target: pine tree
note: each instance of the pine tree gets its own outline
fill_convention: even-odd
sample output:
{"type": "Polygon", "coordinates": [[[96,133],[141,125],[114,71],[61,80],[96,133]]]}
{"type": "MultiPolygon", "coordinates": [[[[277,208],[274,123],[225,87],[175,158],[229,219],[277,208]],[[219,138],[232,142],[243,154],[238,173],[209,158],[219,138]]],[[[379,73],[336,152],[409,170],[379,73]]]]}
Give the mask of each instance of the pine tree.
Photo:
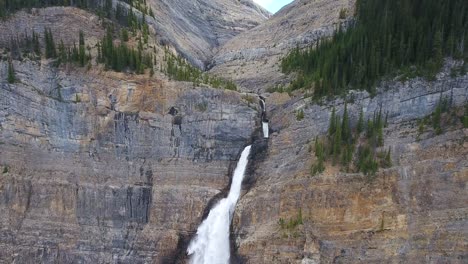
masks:
{"type": "Polygon", "coordinates": [[[129,39],[128,32],[126,28],[122,28],[121,33],[121,38],[123,42],[127,42],[129,39]]]}
{"type": "Polygon", "coordinates": [[[336,111],[334,107],[333,107],[331,116],[329,124],[329,127],[328,134],[330,138],[335,134],[336,128],[336,111]]]}
{"type": "Polygon", "coordinates": [[[44,32],[45,48],[45,55],[47,59],[52,58],[56,58],[57,56],[55,45],[55,44],[51,30],[46,28],[44,32]]]}
{"type": "Polygon", "coordinates": [[[33,50],[35,53],[35,54],[40,56],[41,54],[40,46],[39,41],[39,37],[37,33],[33,31],[32,39],[33,43],[33,50]]]}
{"type": "Polygon", "coordinates": [[[84,67],[87,61],[87,57],[85,47],[85,40],[83,31],[80,30],[79,35],[79,44],[78,59],[79,65],[82,67],[84,67]]]}
{"type": "Polygon", "coordinates": [[[315,175],[324,171],[325,169],[324,163],[325,157],[325,152],[323,143],[319,141],[318,137],[316,137],[315,140],[315,155],[317,159],[316,163],[312,166],[311,170],[311,174],[314,175],[315,175]]]}
{"type": "Polygon", "coordinates": [[[347,107],[347,103],[345,103],[344,111],[342,121],[341,127],[342,131],[342,139],[345,143],[349,143],[352,141],[351,134],[351,129],[350,129],[348,113],[347,107]]]}
{"type": "Polygon", "coordinates": [[[63,40],[61,40],[59,46],[59,52],[58,57],[59,55],[59,61],[60,63],[64,63],[67,62],[68,58],[67,59],[67,54],[65,46],[63,40]]]}
{"type": "Polygon", "coordinates": [[[11,58],[8,63],[8,75],[7,79],[8,83],[12,84],[16,81],[14,68],[11,58]]]}
{"type": "Polygon", "coordinates": [[[357,130],[359,134],[363,132],[364,128],[364,118],[363,109],[361,109],[359,116],[359,118],[357,126],[357,130]]]}
{"type": "Polygon", "coordinates": [[[388,168],[392,166],[391,152],[391,148],[389,147],[387,154],[385,155],[384,166],[382,167],[388,168]]]}
{"type": "Polygon", "coordinates": [[[341,126],[339,122],[337,122],[336,127],[336,131],[334,135],[333,144],[333,148],[334,162],[336,162],[341,152],[342,144],[342,130],[341,126]]]}

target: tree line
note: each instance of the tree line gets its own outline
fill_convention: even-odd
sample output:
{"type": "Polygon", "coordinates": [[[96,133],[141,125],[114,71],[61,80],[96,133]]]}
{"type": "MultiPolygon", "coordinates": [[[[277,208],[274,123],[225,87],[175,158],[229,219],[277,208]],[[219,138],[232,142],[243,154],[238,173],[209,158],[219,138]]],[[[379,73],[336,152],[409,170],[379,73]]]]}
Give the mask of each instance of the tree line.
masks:
{"type": "Polygon", "coordinates": [[[297,78],[290,83],[289,90],[293,90],[302,88],[313,89],[315,97],[341,94],[350,89],[366,89],[372,93],[376,84],[382,77],[397,72],[411,76],[418,75],[431,78],[440,70],[445,56],[467,61],[468,55],[468,1],[462,0],[357,0],[355,20],[346,31],[340,26],[336,31],[333,37],[329,39],[323,39],[303,50],[297,48],[291,51],[281,62],[281,68],[284,73],[297,72],[297,78]]]}
{"type": "Polygon", "coordinates": [[[210,86],[214,88],[220,88],[230,90],[237,90],[237,86],[232,80],[228,80],[214,76],[211,76],[203,72],[199,69],[195,67],[188,63],[185,59],[180,56],[176,56],[171,53],[168,49],[165,49],[165,53],[163,59],[165,63],[165,67],[161,67],[163,72],[164,72],[171,78],[178,81],[184,81],[193,82],[196,87],[202,83],[210,86]]]}
{"type": "Polygon", "coordinates": [[[118,72],[128,70],[139,74],[143,74],[145,69],[150,69],[150,71],[154,73],[153,67],[155,58],[154,58],[152,53],[144,52],[143,43],[141,38],[138,38],[138,42],[137,49],[127,46],[123,40],[118,44],[114,43],[113,31],[112,27],[108,27],[106,34],[102,40],[97,45],[98,53],[97,62],[105,64],[105,68],[114,70],[118,72]]]}

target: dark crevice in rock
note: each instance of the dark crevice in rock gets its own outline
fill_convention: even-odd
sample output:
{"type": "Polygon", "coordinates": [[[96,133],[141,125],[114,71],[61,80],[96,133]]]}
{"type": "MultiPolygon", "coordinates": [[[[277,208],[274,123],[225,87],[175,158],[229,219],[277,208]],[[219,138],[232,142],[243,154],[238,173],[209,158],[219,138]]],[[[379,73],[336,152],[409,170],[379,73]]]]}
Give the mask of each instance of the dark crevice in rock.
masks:
{"type": "Polygon", "coordinates": [[[186,233],[179,233],[178,243],[176,249],[173,253],[168,256],[165,256],[161,258],[161,263],[179,264],[183,264],[187,262],[188,260],[188,256],[186,255],[186,251],[191,240],[194,234],[186,233]]]}

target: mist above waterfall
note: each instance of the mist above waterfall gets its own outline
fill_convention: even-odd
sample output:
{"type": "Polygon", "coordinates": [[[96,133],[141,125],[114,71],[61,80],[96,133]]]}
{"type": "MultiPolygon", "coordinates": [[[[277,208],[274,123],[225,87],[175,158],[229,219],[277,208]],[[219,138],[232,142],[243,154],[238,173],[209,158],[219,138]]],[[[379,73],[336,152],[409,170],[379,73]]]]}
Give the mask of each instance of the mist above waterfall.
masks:
{"type": "Polygon", "coordinates": [[[228,264],[230,257],[230,242],[229,237],[230,229],[230,225],[237,201],[238,201],[240,194],[242,182],[248,162],[248,157],[252,146],[247,146],[243,151],[234,172],[230,189],[228,196],[220,201],[210,211],[208,216],[198,228],[196,236],[191,242],[187,250],[187,254],[191,256],[191,264],[228,264]]]}

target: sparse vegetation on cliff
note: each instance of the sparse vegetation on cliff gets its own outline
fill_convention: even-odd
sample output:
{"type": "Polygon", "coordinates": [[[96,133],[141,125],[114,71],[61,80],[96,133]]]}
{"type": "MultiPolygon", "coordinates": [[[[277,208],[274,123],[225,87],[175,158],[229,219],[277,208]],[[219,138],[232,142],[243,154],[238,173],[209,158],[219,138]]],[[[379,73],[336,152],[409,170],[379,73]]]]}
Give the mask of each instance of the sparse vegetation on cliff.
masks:
{"type": "Polygon", "coordinates": [[[384,137],[383,133],[385,122],[381,111],[374,113],[373,118],[368,120],[366,126],[364,123],[364,114],[361,109],[358,122],[353,130],[350,122],[347,104],[345,105],[342,117],[338,116],[334,107],[332,111],[327,136],[322,138],[315,137],[315,151],[316,161],[312,165],[310,171],[311,175],[315,175],[321,173],[325,170],[325,162],[329,160],[335,165],[340,165],[344,171],[350,172],[354,171],[363,173],[369,176],[374,175],[380,166],[386,168],[392,166],[391,153],[390,147],[387,152],[378,150],[384,146],[384,137]]]}
{"type": "Polygon", "coordinates": [[[463,114],[462,121],[464,128],[468,128],[468,104],[466,104],[465,107],[464,116],[463,114]]]}
{"type": "Polygon", "coordinates": [[[138,29],[142,30],[145,23],[145,14],[154,17],[153,10],[147,5],[146,0],[127,0],[121,1],[128,4],[129,8],[124,7],[124,5],[118,2],[114,6],[112,0],[79,0],[75,1],[63,0],[55,0],[51,1],[43,0],[7,0],[5,1],[0,1],[0,18],[10,15],[22,9],[41,8],[56,6],[71,6],[91,11],[97,14],[101,18],[105,17],[116,21],[122,25],[130,27],[134,31],[138,29]],[[133,9],[139,10],[142,14],[141,18],[137,15],[135,13],[133,9]]]}
{"type": "Polygon", "coordinates": [[[237,86],[233,81],[220,78],[215,76],[211,76],[203,72],[199,69],[193,66],[180,56],[176,56],[167,49],[165,49],[164,61],[166,65],[163,71],[165,73],[171,78],[178,81],[184,81],[193,82],[195,86],[196,86],[202,83],[210,86],[214,88],[220,88],[230,90],[237,90],[237,86]]]}
{"type": "Polygon", "coordinates": [[[421,140],[421,136],[428,131],[432,131],[436,135],[442,135],[447,128],[454,125],[459,126],[461,122],[461,124],[464,128],[468,128],[468,103],[462,108],[455,108],[451,106],[451,100],[446,97],[441,97],[439,101],[436,106],[435,110],[429,115],[417,121],[418,126],[416,138],[417,141],[421,140]]]}
{"type": "Polygon", "coordinates": [[[300,121],[304,119],[304,113],[303,109],[299,109],[301,110],[297,110],[296,113],[296,120],[299,121],[300,121]]]}
{"type": "Polygon", "coordinates": [[[112,27],[108,27],[106,35],[98,45],[98,56],[97,61],[104,64],[106,68],[114,70],[118,72],[123,71],[128,71],[135,72],[138,74],[143,74],[145,70],[153,68],[153,63],[154,59],[153,54],[144,51],[143,44],[141,38],[138,39],[137,49],[132,48],[121,42],[120,44],[114,44],[113,29],[112,27]]]}

